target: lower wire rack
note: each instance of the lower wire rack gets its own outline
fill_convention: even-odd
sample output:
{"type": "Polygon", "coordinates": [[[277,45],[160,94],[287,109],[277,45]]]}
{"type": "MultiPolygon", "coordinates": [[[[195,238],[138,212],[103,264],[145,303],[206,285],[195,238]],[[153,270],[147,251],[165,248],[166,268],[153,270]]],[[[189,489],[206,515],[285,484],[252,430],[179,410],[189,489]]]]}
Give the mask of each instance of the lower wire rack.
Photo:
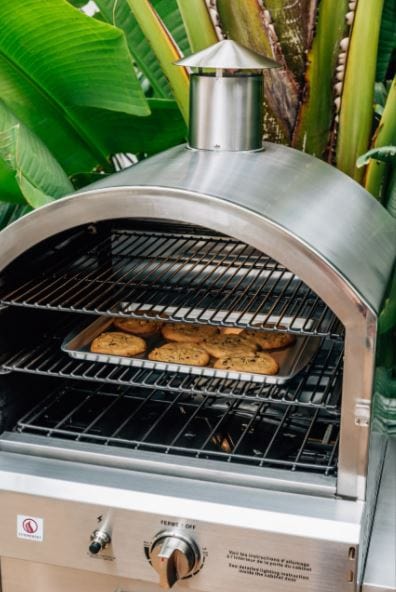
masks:
{"type": "Polygon", "coordinates": [[[266,466],[295,470],[312,471],[327,475],[336,473],[337,452],[339,433],[339,415],[319,408],[309,408],[298,405],[284,406],[264,401],[249,402],[238,400],[220,400],[210,395],[190,395],[155,389],[150,390],[95,383],[66,383],[59,386],[19,421],[15,429],[22,432],[97,444],[109,447],[113,446],[207,459],[214,459],[262,467],[266,466]]]}

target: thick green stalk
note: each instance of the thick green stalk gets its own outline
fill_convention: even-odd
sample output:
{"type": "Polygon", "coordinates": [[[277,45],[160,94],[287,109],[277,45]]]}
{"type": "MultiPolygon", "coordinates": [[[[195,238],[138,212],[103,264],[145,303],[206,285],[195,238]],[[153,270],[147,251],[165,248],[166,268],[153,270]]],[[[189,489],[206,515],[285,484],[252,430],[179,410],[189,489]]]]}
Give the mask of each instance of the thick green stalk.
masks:
{"type": "MultiPolygon", "coordinates": [[[[306,51],[311,46],[316,20],[315,15],[317,11],[317,0],[264,0],[263,4],[270,14],[271,19],[284,54],[286,62],[293,73],[299,85],[303,85],[306,66],[306,51]]],[[[332,2],[332,9],[337,12],[337,3],[332,2]]],[[[341,0],[340,4],[345,1],[341,0]]]]}
{"type": "MultiPolygon", "coordinates": [[[[389,91],[385,106],[378,129],[374,143],[374,147],[377,148],[384,146],[396,145],[396,76],[389,91]]],[[[382,202],[383,195],[381,195],[381,190],[384,184],[387,168],[387,164],[371,159],[367,167],[365,182],[366,189],[372,193],[375,197],[380,198],[382,202]]]]}
{"type": "Polygon", "coordinates": [[[126,0],[140,27],[161,65],[163,72],[167,78],[184,119],[188,122],[189,84],[189,78],[186,69],[182,67],[175,66],[174,62],[182,57],[180,51],[161,20],[149,1],[150,0],[126,0]]]}
{"type": "Polygon", "coordinates": [[[218,38],[206,4],[204,0],[177,0],[178,5],[184,24],[192,51],[196,52],[206,48],[218,41],[218,38]]]}
{"type": "Polygon", "coordinates": [[[266,103],[275,119],[274,128],[280,127],[282,131],[282,136],[290,138],[295,125],[299,99],[299,89],[292,72],[286,62],[285,57],[267,10],[263,6],[261,0],[216,0],[222,27],[227,37],[234,40],[260,54],[273,58],[283,67],[276,69],[268,69],[264,75],[264,87],[266,103]]]}
{"type": "Polygon", "coordinates": [[[337,167],[359,182],[362,182],[363,170],[356,167],[356,163],[358,156],[366,152],[369,146],[373,112],[372,108],[376,67],[377,50],[382,11],[384,0],[358,0],[349,47],[342,95],[336,156],[337,167]]]}
{"type": "Polygon", "coordinates": [[[293,146],[303,150],[318,157],[322,157],[328,144],[329,132],[333,116],[333,88],[334,74],[337,63],[340,42],[343,37],[346,28],[345,15],[348,9],[348,0],[322,0],[319,6],[318,18],[315,35],[307,60],[307,67],[305,75],[306,81],[303,100],[301,105],[293,138],[293,146]]]}

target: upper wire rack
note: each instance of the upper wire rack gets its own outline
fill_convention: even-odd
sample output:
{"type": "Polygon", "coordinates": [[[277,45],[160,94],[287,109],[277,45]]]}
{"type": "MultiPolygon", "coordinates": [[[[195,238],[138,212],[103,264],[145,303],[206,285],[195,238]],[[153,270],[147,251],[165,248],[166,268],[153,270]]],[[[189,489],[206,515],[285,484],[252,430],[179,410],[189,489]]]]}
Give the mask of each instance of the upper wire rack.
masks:
{"type": "Polygon", "coordinates": [[[342,335],[342,326],[327,306],[294,274],[266,255],[243,243],[228,237],[198,235],[184,231],[179,233],[163,231],[113,229],[99,234],[87,250],[85,246],[59,248],[54,259],[41,273],[7,290],[1,297],[2,304],[100,315],[167,318],[172,321],[258,329],[262,328],[305,335],[328,336],[337,337],[342,335]]]}

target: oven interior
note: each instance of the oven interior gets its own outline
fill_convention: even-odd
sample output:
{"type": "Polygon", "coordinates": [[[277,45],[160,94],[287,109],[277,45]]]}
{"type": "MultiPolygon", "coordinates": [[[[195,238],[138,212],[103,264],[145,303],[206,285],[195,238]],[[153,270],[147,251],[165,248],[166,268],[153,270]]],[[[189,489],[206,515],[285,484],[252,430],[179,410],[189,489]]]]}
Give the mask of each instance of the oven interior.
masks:
{"type": "Polygon", "coordinates": [[[43,436],[49,441],[97,444],[108,449],[120,448],[158,453],[169,462],[176,457],[223,461],[225,471],[229,465],[264,467],[335,477],[337,472],[343,357],[343,327],[328,307],[293,273],[268,256],[237,240],[203,228],[169,222],[134,220],[118,220],[76,228],[46,240],[18,258],[5,270],[1,279],[1,430],[43,436]],[[219,327],[261,328],[308,337],[318,344],[308,364],[294,377],[282,384],[249,381],[192,373],[171,372],[143,367],[137,368],[72,358],[61,349],[62,342],[71,331],[93,322],[94,315],[156,317],[174,322],[209,324],[219,327]]]}

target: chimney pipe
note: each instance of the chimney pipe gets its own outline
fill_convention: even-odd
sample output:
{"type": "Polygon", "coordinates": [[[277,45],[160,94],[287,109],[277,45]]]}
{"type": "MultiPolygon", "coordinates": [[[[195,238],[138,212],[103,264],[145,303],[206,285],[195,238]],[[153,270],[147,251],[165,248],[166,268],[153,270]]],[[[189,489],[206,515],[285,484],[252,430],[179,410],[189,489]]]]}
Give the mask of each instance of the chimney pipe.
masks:
{"type": "Polygon", "coordinates": [[[270,59],[255,53],[231,40],[224,40],[204,50],[176,62],[176,64],[193,68],[198,68],[198,72],[190,75],[190,101],[189,148],[219,151],[256,151],[262,149],[263,85],[262,69],[280,67],[277,63],[270,59]],[[203,72],[203,68],[214,70],[214,72],[203,72]],[[250,73],[245,71],[253,71],[257,73],[250,73]]]}

